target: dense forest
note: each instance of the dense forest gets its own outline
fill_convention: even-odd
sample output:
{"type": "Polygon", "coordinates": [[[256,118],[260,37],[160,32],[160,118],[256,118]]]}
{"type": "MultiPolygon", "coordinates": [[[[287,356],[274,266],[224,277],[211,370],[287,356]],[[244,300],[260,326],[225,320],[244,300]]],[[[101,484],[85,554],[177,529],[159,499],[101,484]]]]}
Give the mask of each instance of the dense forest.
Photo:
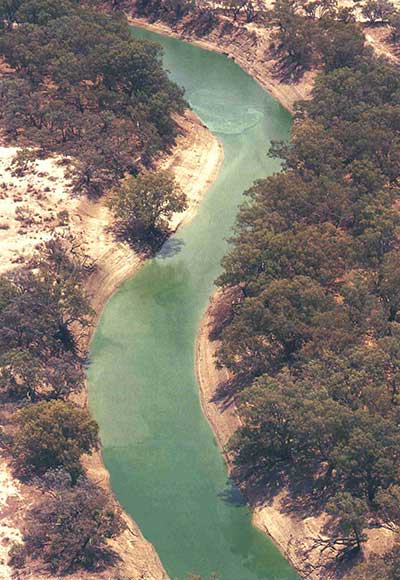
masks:
{"type": "MultiPolygon", "coordinates": [[[[400,376],[400,250],[398,240],[400,218],[397,205],[400,169],[400,74],[397,69],[373,55],[365,45],[359,25],[341,20],[341,12],[331,10],[314,23],[320,43],[329,30],[329,45],[321,44],[316,55],[324,69],[317,77],[311,101],[299,103],[290,143],[274,143],[269,155],[283,159],[283,171],[256,183],[246,193],[218,282],[230,303],[229,315],[221,322],[218,362],[232,373],[231,391],[236,393],[242,425],[231,441],[230,448],[239,477],[249,485],[261,485],[272,493],[277,480],[308,498],[310,513],[326,511],[333,516],[329,540],[320,539],[320,547],[330,550],[338,563],[361,553],[368,527],[381,526],[397,531],[400,523],[400,441],[399,418],[400,376]]],[[[392,552],[357,569],[352,578],[397,579],[400,562],[398,546],[392,552]]],[[[291,16],[303,30],[310,16],[296,11],[296,2],[281,0],[275,3],[275,21],[291,16]]]]}
{"type": "Polygon", "coordinates": [[[4,0],[0,5],[0,52],[3,62],[0,90],[0,112],[3,134],[9,143],[32,147],[39,157],[57,153],[70,158],[70,171],[76,190],[98,196],[127,174],[135,174],[140,165],[148,165],[157,153],[173,142],[178,130],[172,113],[182,112],[185,106],[182,90],[169,80],[162,66],[160,48],[155,44],[134,39],[124,16],[108,16],[86,2],[49,0],[4,0]]]}

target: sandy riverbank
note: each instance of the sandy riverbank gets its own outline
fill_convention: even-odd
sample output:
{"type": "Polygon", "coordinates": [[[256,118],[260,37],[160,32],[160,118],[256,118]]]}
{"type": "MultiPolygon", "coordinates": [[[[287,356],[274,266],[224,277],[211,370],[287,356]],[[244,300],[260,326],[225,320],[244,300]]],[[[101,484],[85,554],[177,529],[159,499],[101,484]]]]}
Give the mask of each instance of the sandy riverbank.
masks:
{"type": "MultiPolygon", "coordinates": [[[[4,250],[0,262],[0,274],[28,260],[39,243],[48,240],[55,233],[65,238],[96,267],[87,284],[95,314],[92,330],[106,302],[124,280],[133,275],[144,262],[143,256],[138,255],[126,244],[116,242],[108,227],[112,219],[108,208],[102,203],[72,197],[63,169],[54,159],[39,161],[22,175],[16,176],[10,163],[17,149],[4,147],[0,151],[0,225],[0,242],[4,250]],[[61,211],[68,212],[68,219],[64,220],[59,217],[61,211]]],[[[173,173],[177,182],[187,195],[189,204],[185,213],[174,216],[171,225],[173,231],[194,217],[202,198],[217,175],[223,158],[223,150],[219,142],[190,110],[177,120],[182,130],[174,149],[159,160],[159,166],[173,173]]],[[[31,486],[24,486],[14,479],[4,456],[0,466],[0,571],[2,580],[10,580],[12,571],[7,564],[9,549],[14,541],[19,541],[21,537],[19,529],[26,513],[37,494],[31,486]]],[[[154,548],[143,536],[133,520],[126,514],[127,527],[123,534],[110,544],[122,558],[114,571],[131,580],[168,580],[167,576],[154,548]]],[[[109,475],[104,466],[100,452],[84,459],[90,479],[109,490],[109,475]]],[[[31,566],[22,570],[17,577],[23,580],[52,580],[51,576],[42,572],[40,568],[31,566]]],[[[66,576],[66,580],[111,580],[111,570],[94,574],[81,572],[66,576]]],[[[79,398],[80,405],[87,405],[87,393],[83,392],[79,398]]],[[[86,339],[86,346],[91,338],[89,334],[86,339]]]]}
{"type": "MultiPolygon", "coordinates": [[[[182,131],[172,152],[160,159],[158,166],[164,170],[171,171],[174,175],[177,183],[187,195],[188,206],[185,212],[173,216],[171,223],[172,232],[187,223],[195,216],[202,198],[216,178],[223,159],[223,151],[221,143],[201,122],[194,113],[188,110],[183,118],[177,119],[182,131]]],[[[82,224],[82,229],[89,241],[89,254],[96,264],[96,270],[88,280],[87,288],[92,298],[92,305],[98,318],[104,305],[121,283],[136,272],[143,265],[144,258],[136,253],[126,244],[116,242],[107,228],[111,220],[110,212],[104,205],[83,200],[78,210],[82,224]]]]}

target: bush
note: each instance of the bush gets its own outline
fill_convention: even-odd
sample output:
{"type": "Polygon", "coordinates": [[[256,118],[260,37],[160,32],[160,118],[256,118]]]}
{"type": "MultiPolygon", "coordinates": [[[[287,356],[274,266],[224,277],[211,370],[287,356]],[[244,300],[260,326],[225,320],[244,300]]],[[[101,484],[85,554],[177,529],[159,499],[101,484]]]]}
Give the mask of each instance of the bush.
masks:
{"type": "Polygon", "coordinates": [[[18,430],[14,438],[13,449],[14,463],[18,474],[24,478],[42,474],[53,468],[62,467],[70,473],[74,482],[82,471],[80,458],[83,453],[89,453],[98,447],[98,427],[95,421],[91,419],[87,411],[76,407],[71,403],[60,401],[53,401],[49,402],[42,402],[29,406],[16,414],[16,422],[18,430]]]}
{"type": "Polygon", "coordinates": [[[118,536],[123,530],[125,526],[119,509],[107,494],[86,479],[80,479],[75,487],[54,492],[50,495],[46,495],[44,499],[29,512],[27,529],[24,535],[26,554],[44,561],[53,573],[66,574],[80,568],[91,570],[98,570],[115,561],[116,556],[107,544],[107,540],[118,536]]]}
{"type": "Polygon", "coordinates": [[[24,545],[20,543],[14,542],[11,546],[8,553],[8,558],[9,556],[8,562],[12,567],[17,568],[22,568],[25,562],[25,550],[24,545]]]}

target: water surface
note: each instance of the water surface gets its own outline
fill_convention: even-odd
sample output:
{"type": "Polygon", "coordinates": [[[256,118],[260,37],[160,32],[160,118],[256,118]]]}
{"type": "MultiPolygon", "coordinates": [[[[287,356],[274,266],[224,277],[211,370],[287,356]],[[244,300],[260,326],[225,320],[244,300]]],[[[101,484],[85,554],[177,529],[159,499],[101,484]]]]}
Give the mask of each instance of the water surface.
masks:
{"type": "Polygon", "coordinates": [[[195,112],[223,143],[225,159],[217,181],[208,193],[195,219],[169,240],[157,258],[152,260],[132,279],[124,284],[107,304],[92,342],[89,374],[91,410],[99,422],[105,463],[110,473],[112,487],[124,508],[134,517],[145,535],[154,545],[169,575],[184,580],[188,571],[201,574],[204,580],[215,570],[222,580],[295,580],[297,576],[270,540],[252,527],[248,509],[227,480],[226,468],[211,431],[201,412],[194,372],[194,347],[196,332],[227,246],[225,239],[229,235],[242,193],[254,180],[279,169],[277,162],[267,158],[269,141],[288,138],[291,121],[289,114],[233,62],[224,57],[173,39],[134,29],[135,35],[160,41],[165,50],[165,64],[174,80],[186,89],[186,97],[195,112]]]}

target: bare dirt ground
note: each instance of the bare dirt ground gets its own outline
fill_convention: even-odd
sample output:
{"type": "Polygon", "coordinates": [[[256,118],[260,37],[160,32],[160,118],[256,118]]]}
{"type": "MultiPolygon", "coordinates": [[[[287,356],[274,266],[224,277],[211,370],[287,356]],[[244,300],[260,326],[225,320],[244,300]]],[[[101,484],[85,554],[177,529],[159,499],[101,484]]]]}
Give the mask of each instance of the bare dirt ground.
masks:
{"type": "MultiPolygon", "coordinates": [[[[0,151],[0,225],[0,242],[2,249],[0,260],[0,274],[28,260],[38,244],[49,239],[55,234],[64,236],[73,241],[96,267],[88,281],[87,288],[92,298],[92,305],[98,317],[106,301],[122,282],[137,271],[145,259],[136,253],[126,243],[117,242],[109,228],[112,219],[109,209],[102,203],[72,196],[63,168],[53,159],[37,161],[23,176],[14,175],[11,163],[17,149],[2,147],[0,151]],[[63,220],[57,215],[62,211],[68,211],[68,219],[63,220]]],[[[184,117],[177,119],[182,131],[173,150],[159,160],[159,166],[173,173],[179,186],[184,190],[188,198],[188,210],[173,217],[171,225],[173,230],[192,219],[203,196],[218,173],[223,157],[222,147],[217,138],[209,132],[192,112],[187,111],[184,117]]],[[[21,539],[20,527],[27,509],[37,497],[38,491],[14,480],[6,458],[2,456],[0,466],[0,580],[9,580],[13,573],[8,564],[8,552],[13,543],[21,539]]],[[[126,514],[127,530],[111,544],[121,558],[116,570],[131,580],[164,580],[168,578],[152,545],[144,539],[137,525],[126,514]]],[[[90,478],[109,490],[109,476],[102,462],[101,452],[84,459],[90,478]]],[[[24,580],[51,580],[51,575],[44,573],[39,566],[32,564],[12,577],[24,580]]],[[[66,576],[66,580],[113,580],[112,570],[100,574],[78,573],[66,576]]],[[[87,392],[78,399],[83,406],[87,403],[87,392]]]]}

